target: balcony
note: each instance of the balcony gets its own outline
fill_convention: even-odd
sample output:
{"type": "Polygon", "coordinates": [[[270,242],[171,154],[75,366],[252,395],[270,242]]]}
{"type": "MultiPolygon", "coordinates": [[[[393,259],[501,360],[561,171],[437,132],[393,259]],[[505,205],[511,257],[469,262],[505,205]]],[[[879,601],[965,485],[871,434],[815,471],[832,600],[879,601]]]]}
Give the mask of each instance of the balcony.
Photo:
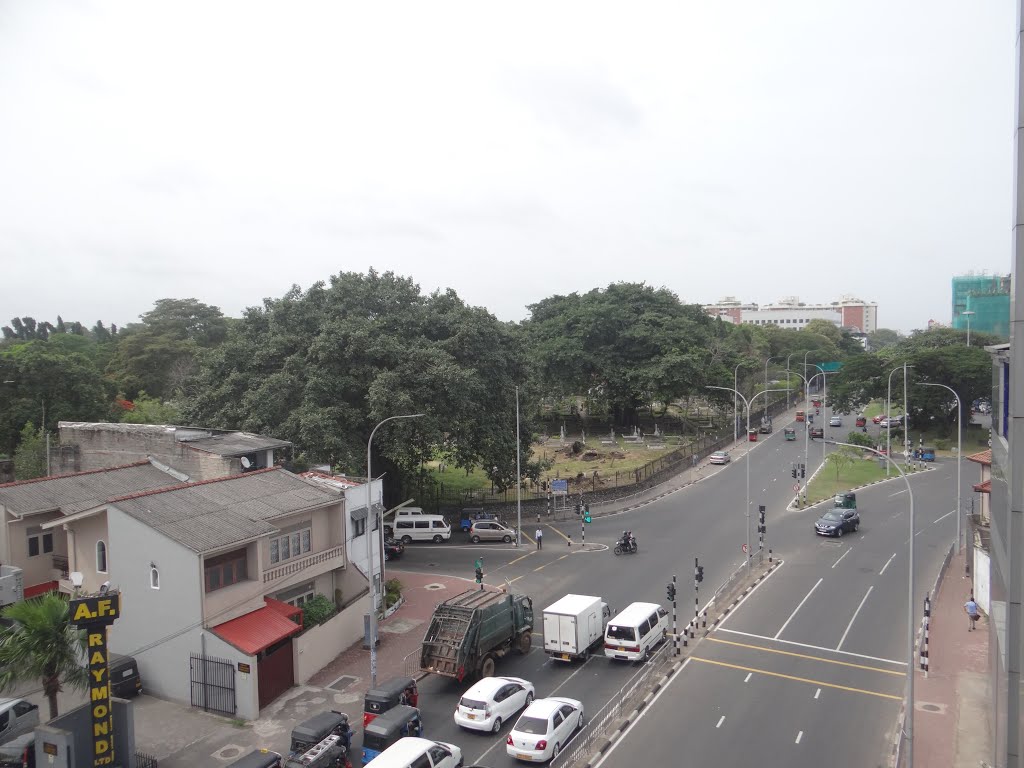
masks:
{"type": "Polygon", "coordinates": [[[65,555],[55,555],[52,556],[52,566],[55,579],[69,579],[69,566],[68,557],[65,555]]]}
{"type": "Polygon", "coordinates": [[[307,571],[315,566],[323,564],[329,564],[327,568],[322,569],[316,573],[309,573],[309,576],[344,565],[345,545],[341,544],[337,546],[301,557],[293,558],[264,570],[262,576],[263,583],[273,582],[301,571],[307,571]]]}

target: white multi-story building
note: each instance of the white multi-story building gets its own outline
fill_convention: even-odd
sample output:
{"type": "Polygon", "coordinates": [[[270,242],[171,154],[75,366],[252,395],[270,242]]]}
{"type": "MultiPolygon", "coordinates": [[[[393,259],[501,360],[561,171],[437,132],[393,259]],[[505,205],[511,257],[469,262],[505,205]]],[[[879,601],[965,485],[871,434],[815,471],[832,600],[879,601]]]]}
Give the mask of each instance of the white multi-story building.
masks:
{"type": "Polygon", "coordinates": [[[801,302],[798,297],[785,297],[776,304],[760,305],[753,303],[743,303],[733,297],[725,297],[715,304],[705,305],[704,309],[711,315],[738,324],[775,325],[781,328],[799,330],[812,320],[819,319],[833,323],[839,327],[866,334],[877,330],[877,304],[866,302],[852,296],[842,296],[839,300],[826,304],[809,304],[801,302]]]}

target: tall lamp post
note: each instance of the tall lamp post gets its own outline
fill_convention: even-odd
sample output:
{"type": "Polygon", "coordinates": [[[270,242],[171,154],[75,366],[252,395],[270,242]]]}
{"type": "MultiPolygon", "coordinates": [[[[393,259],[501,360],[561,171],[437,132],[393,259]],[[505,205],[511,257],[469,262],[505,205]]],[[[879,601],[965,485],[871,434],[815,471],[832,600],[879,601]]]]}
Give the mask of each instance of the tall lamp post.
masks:
{"type": "Polygon", "coordinates": [[[366,507],[367,511],[365,535],[366,540],[367,575],[369,582],[369,600],[370,604],[369,617],[369,636],[371,689],[376,687],[377,663],[376,641],[377,629],[377,614],[376,585],[374,581],[374,561],[372,549],[372,531],[371,520],[377,520],[372,510],[372,484],[371,449],[374,434],[384,424],[392,420],[418,418],[426,414],[415,414],[394,416],[386,418],[377,424],[371,432],[367,443],[367,458],[366,507]]]}
{"type": "Polygon", "coordinates": [[[787,389],[786,387],[787,395],[787,410],[792,404],[790,398],[790,383],[789,379],[790,369],[790,358],[794,355],[799,353],[795,352],[789,354],[786,359],[787,381],[787,389]]]}
{"type": "Polygon", "coordinates": [[[961,423],[962,405],[959,395],[950,387],[943,384],[924,382],[917,382],[921,386],[941,387],[951,392],[956,399],[957,405],[957,495],[955,507],[955,513],[957,520],[956,537],[956,553],[959,554],[961,546],[961,498],[962,428],[961,423]]]}
{"type": "Polygon", "coordinates": [[[517,511],[516,548],[521,547],[521,492],[520,439],[521,435],[520,428],[519,393],[519,387],[515,386],[516,406],[516,465],[517,471],[516,476],[516,497],[517,511]]]}
{"type": "Polygon", "coordinates": [[[970,326],[971,318],[976,312],[971,310],[966,310],[961,313],[961,315],[967,318],[967,346],[970,347],[970,326]]]}
{"type": "MultiPolygon", "coordinates": [[[[888,378],[888,382],[886,408],[886,426],[887,438],[886,442],[887,450],[887,454],[891,453],[891,432],[892,428],[890,424],[891,420],[891,378],[894,373],[900,370],[904,370],[904,382],[906,382],[906,369],[914,367],[905,363],[890,371],[888,378]]],[[[907,428],[907,418],[906,407],[904,407],[904,415],[903,420],[904,432],[907,428]]],[[[886,476],[889,477],[889,465],[887,462],[886,469],[886,476]]]]}
{"type": "MultiPolygon", "coordinates": [[[[746,458],[746,551],[746,561],[748,572],[750,568],[750,561],[752,554],[750,543],[750,460],[749,449],[746,458]]],[[[709,385],[707,388],[731,391],[737,396],[743,400],[746,411],[746,415],[747,435],[749,440],[751,405],[757,396],[764,394],[766,398],[768,392],[785,391],[783,390],[764,390],[764,392],[753,395],[749,400],[735,389],[709,385]]]]}
{"type": "MultiPolygon", "coordinates": [[[[810,381],[800,374],[793,372],[793,375],[797,375],[804,382],[805,396],[805,418],[807,418],[810,409],[809,386],[810,381]]],[[[805,435],[805,457],[804,468],[809,462],[809,423],[805,423],[804,431],[805,435]]],[[[812,380],[822,374],[816,374],[810,378],[812,380]]],[[[806,483],[803,483],[804,488],[806,488],[806,483]]]]}
{"type": "MultiPolygon", "coordinates": [[[[734,444],[738,439],[738,399],[734,393],[734,412],[733,416],[734,426],[734,444]]],[[[738,369],[744,364],[741,362],[736,365],[734,369],[734,384],[733,391],[738,394],[738,369]]]]}
{"type": "Polygon", "coordinates": [[[877,450],[834,440],[826,440],[838,446],[846,446],[861,450],[866,450],[883,457],[894,467],[906,483],[909,500],[909,509],[910,515],[908,548],[909,552],[908,575],[907,644],[907,683],[907,700],[905,708],[904,732],[907,742],[907,768],[913,768],[913,736],[914,702],[915,648],[915,611],[914,588],[915,584],[914,563],[915,539],[915,519],[914,500],[911,485],[907,476],[891,458],[877,450]]]}

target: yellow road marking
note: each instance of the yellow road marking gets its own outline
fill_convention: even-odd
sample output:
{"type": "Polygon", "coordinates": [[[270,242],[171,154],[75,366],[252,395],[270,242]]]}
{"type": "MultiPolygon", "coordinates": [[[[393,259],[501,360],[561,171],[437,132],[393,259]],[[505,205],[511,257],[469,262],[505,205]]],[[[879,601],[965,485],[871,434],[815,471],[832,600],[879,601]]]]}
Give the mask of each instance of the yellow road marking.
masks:
{"type": "Polygon", "coordinates": [[[556,528],[550,525],[544,526],[547,527],[555,533],[560,536],[565,540],[569,540],[569,537],[556,528]]]}
{"type": "Polygon", "coordinates": [[[504,567],[510,566],[520,561],[529,557],[534,553],[530,552],[515,559],[511,561],[503,566],[504,567]]]}
{"type": "Polygon", "coordinates": [[[707,640],[714,642],[762,651],[822,662],[832,664],[888,674],[899,677],[905,677],[907,673],[853,663],[834,660],[812,655],[773,649],[761,646],[720,639],[708,636],[707,640]]]}
{"type": "Polygon", "coordinates": [[[878,697],[898,701],[904,700],[902,696],[889,694],[846,686],[789,675],[781,673],[723,662],[714,660],[691,656],[691,660],[708,664],[785,679],[808,684],[878,697]]]}

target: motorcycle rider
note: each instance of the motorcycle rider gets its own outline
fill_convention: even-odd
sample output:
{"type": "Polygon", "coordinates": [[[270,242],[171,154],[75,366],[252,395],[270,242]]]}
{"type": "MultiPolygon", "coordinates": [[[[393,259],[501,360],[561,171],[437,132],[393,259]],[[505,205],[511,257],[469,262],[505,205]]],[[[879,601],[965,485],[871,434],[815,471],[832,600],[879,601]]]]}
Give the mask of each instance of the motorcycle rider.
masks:
{"type": "Polygon", "coordinates": [[[628,545],[631,550],[636,551],[637,547],[636,537],[633,535],[631,531],[627,531],[628,541],[628,545]]]}

